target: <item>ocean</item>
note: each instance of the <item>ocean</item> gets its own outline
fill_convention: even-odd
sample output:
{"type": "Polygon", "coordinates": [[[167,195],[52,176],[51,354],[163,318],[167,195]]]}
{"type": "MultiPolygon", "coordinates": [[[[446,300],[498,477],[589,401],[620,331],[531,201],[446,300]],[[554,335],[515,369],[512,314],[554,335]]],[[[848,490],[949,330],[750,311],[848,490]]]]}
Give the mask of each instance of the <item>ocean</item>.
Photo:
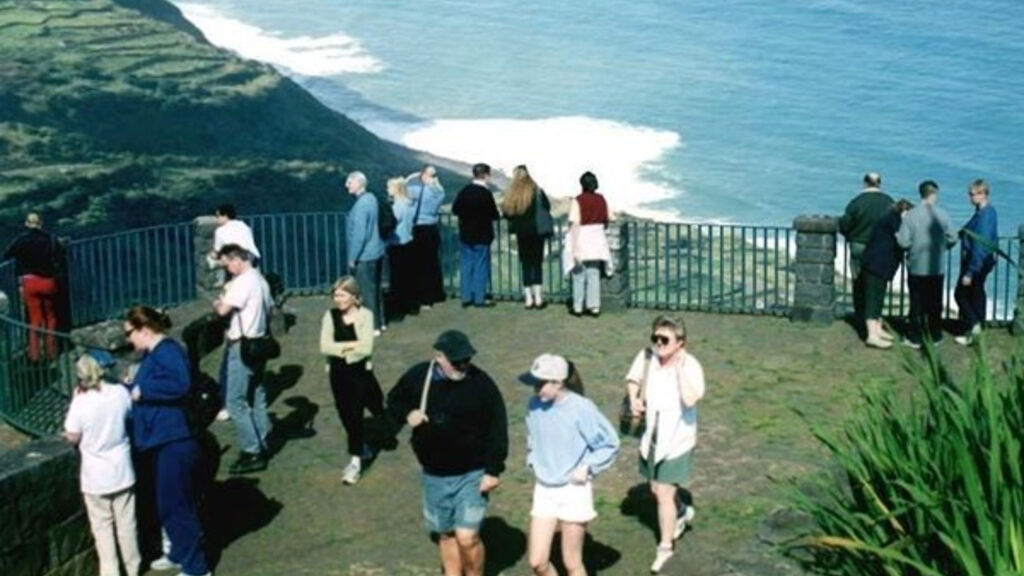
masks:
{"type": "Polygon", "coordinates": [[[881,172],[889,194],[916,200],[919,180],[935,179],[942,188],[941,202],[958,225],[971,215],[965,188],[974,177],[989,180],[1003,235],[1013,235],[1024,220],[1021,138],[1024,133],[1024,4],[1018,0],[885,1],[881,0],[606,0],[599,2],[512,0],[204,0],[176,3],[213,43],[276,66],[331,106],[385,138],[465,162],[484,161],[504,171],[525,163],[550,195],[576,194],[579,173],[592,169],[614,209],[678,221],[787,225],[797,214],[841,212],[869,170],[881,172]]]}

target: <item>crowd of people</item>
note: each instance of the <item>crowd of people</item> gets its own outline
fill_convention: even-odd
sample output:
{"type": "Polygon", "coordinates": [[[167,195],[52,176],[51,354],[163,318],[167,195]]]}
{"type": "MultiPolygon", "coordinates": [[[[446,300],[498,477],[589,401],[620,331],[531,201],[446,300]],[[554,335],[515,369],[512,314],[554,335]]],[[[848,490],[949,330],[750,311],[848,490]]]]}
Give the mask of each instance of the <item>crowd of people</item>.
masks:
{"type": "MultiPolygon", "coordinates": [[[[443,572],[447,575],[482,575],[486,549],[479,535],[492,491],[501,483],[509,448],[505,402],[495,381],[474,360],[478,352],[464,332],[448,329],[436,337],[430,358],[411,366],[385,395],[374,371],[375,341],[387,327],[381,288],[382,262],[389,258],[391,304],[401,314],[426,309],[445,299],[439,257],[438,214],[446,194],[432,165],[415,174],[387,180],[387,201],[367,191],[366,175],[350,172],[344,186],[355,199],[346,221],[346,274],[331,286],[331,304],[322,316],[319,339],[333,401],[347,437],[348,461],[340,473],[343,485],[359,484],[367,463],[380,455],[366,428],[376,426],[392,437],[407,425],[411,430],[411,445],[420,464],[424,523],[436,540],[443,572]]],[[[689,489],[697,436],[697,406],[706,391],[701,363],[686,350],[686,327],[679,316],[659,315],[651,325],[650,346],[638,351],[627,372],[619,430],[584,393],[579,369],[564,356],[540,354],[518,379],[533,389],[525,417],[527,463],[535,479],[528,542],[528,562],[535,575],[557,575],[550,559],[554,534],[560,532],[562,563],[570,575],[584,575],[583,544],[588,523],[594,520],[593,480],[615,462],[620,450],[620,435],[636,433],[638,473],[647,480],[656,505],[658,540],[650,570],[657,574],[675,553],[675,543],[696,515],[689,489]]],[[[184,347],[166,335],[172,324],[165,313],[137,305],[123,319],[124,336],[141,357],[132,371],[115,376],[89,353],[76,361],[77,384],[63,433],[82,453],[81,486],[103,576],[119,574],[119,558],[129,576],[139,573],[141,564],[135,515],[135,462],[147,466],[160,527],[169,544],[152,569],[181,569],[181,576],[210,574],[197,507],[196,470],[203,456],[198,436],[207,423],[195,416],[195,370],[184,347]]],[[[879,174],[864,176],[865,189],[849,205],[839,224],[850,246],[856,317],[864,325],[868,347],[889,348],[894,338],[881,321],[886,286],[906,256],[911,302],[906,344],[940,343],[944,252],[959,239],[938,202],[938,184],[922,181],[918,207],[883,193],[879,174]]],[[[217,419],[234,422],[238,451],[229,474],[252,474],[266,469],[275,447],[264,381],[266,362],[278,353],[267,348],[273,297],[259,266],[260,254],[251,231],[228,204],[216,208],[218,222],[210,262],[224,269],[224,283],[211,308],[225,334],[219,381],[223,410],[217,419]]],[[[523,165],[516,167],[500,208],[490,190],[491,167],[477,163],[471,181],[455,197],[451,210],[460,223],[460,299],[463,307],[486,307],[495,222],[504,216],[517,241],[526,309],[544,308],[542,269],[546,239],[554,233],[550,200],[523,165]]],[[[580,176],[581,193],[571,200],[563,261],[573,283],[570,313],[600,315],[600,276],[611,271],[611,255],[603,232],[611,217],[594,173],[580,176]]],[[[975,179],[967,189],[976,213],[960,232],[961,268],[955,293],[963,324],[956,341],[968,345],[980,330],[985,314],[984,280],[995,264],[997,225],[986,182],[975,179]]],[[[21,250],[56,250],[36,215],[29,215],[27,233],[7,251],[18,260],[31,320],[47,326],[48,263],[41,257],[23,258],[21,250]]],[[[44,354],[35,338],[29,344],[30,357],[44,354]]]]}
{"type": "Polygon", "coordinates": [[[929,179],[918,185],[919,203],[916,207],[907,199],[895,201],[882,190],[882,177],[876,173],[867,173],[863,179],[865,187],[847,206],[839,222],[839,229],[848,242],[851,274],[853,281],[854,316],[858,327],[864,326],[866,346],[882,349],[891,348],[896,337],[884,328],[882,311],[888,285],[901,265],[906,266],[910,304],[907,326],[902,343],[913,348],[920,348],[925,340],[937,345],[944,341],[942,321],[946,252],[960,241],[960,269],[953,295],[959,311],[960,324],[954,339],[960,345],[970,345],[981,331],[986,314],[985,281],[995,266],[999,252],[996,210],[990,202],[990,191],[986,180],[974,179],[967,187],[968,200],[974,209],[973,215],[958,232],[954,230],[949,216],[939,204],[939,184],[929,179]]]}

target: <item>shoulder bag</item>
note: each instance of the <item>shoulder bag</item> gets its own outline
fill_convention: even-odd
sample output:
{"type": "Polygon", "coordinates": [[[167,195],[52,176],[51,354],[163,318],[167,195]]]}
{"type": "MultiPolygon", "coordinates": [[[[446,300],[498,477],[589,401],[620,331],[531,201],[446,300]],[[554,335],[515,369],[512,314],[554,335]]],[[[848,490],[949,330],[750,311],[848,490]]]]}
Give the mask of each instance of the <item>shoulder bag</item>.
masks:
{"type": "Polygon", "coordinates": [[[242,362],[251,368],[257,365],[280,356],[281,352],[280,345],[273,336],[270,329],[270,320],[271,310],[266,308],[266,300],[263,296],[261,287],[261,305],[264,309],[266,317],[266,331],[264,335],[256,337],[246,337],[244,327],[241,320],[240,310],[236,312],[242,335],[240,339],[240,351],[242,362]]]}
{"type": "Polygon", "coordinates": [[[542,197],[544,193],[542,189],[538,188],[535,192],[533,201],[534,205],[534,217],[536,230],[538,236],[549,236],[553,234],[554,230],[554,225],[550,210],[546,209],[543,204],[542,197]]]}
{"type": "MultiPolygon", "coordinates": [[[[620,432],[624,435],[635,437],[639,437],[643,435],[645,426],[645,417],[644,413],[637,415],[633,413],[628,392],[628,390],[622,401],[620,411],[620,432]]],[[[639,383],[639,397],[643,403],[652,357],[650,348],[644,348],[644,366],[641,380],[639,383]]]]}

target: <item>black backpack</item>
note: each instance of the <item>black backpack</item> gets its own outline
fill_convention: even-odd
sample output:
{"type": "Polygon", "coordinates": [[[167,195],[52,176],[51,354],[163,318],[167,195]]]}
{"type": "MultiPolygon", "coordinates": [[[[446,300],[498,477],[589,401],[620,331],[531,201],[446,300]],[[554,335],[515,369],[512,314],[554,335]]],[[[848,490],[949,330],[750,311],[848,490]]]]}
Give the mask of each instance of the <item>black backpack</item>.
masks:
{"type": "Polygon", "coordinates": [[[386,241],[393,236],[397,227],[397,220],[394,215],[391,204],[379,195],[374,193],[378,206],[378,232],[381,239],[386,241]]]}
{"type": "Polygon", "coordinates": [[[190,388],[186,395],[180,398],[164,400],[148,399],[142,399],[138,402],[144,405],[177,407],[183,410],[189,429],[194,433],[198,433],[208,428],[223,405],[218,383],[212,378],[202,373],[198,373],[192,376],[190,388]]]}

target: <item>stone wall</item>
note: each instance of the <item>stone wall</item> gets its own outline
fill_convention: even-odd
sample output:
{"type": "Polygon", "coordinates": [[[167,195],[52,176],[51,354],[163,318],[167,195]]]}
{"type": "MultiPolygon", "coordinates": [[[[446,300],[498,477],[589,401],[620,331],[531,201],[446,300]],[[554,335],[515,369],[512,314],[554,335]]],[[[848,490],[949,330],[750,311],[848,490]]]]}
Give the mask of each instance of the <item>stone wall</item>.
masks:
{"type": "Polygon", "coordinates": [[[208,254],[213,250],[214,242],[214,232],[217,227],[217,219],[212,216],[200,216],[193,221],[194,239],[193,237],[194,264],[196,275],[196,281],[197,297],[201,299],[205,298],[211,300],[218,295],[220,285],[223,283],[222,268],[218,265],[211,265],[208,260],[208,254]]]}
{"type": "Polygon", "coordinates": [[[822,215],[806,215],[797,217],[792,225],[796,233],[797,248],[794,265],[795,281],[794,301],[791,313],[791,321],[820,324],[830,324],[835,318],[835,268],[838,221],[835,217],[822,215]]]}
{"type": "Polygon", "coordinates": [[[95,556],[92,538],[82,502],[78,479],[79,469],[77,452],[61,440],[53,438],[30,442],[0,455],[0,574],[7,576],[91,576],[97,573],[98,564],[95,556]]]}

